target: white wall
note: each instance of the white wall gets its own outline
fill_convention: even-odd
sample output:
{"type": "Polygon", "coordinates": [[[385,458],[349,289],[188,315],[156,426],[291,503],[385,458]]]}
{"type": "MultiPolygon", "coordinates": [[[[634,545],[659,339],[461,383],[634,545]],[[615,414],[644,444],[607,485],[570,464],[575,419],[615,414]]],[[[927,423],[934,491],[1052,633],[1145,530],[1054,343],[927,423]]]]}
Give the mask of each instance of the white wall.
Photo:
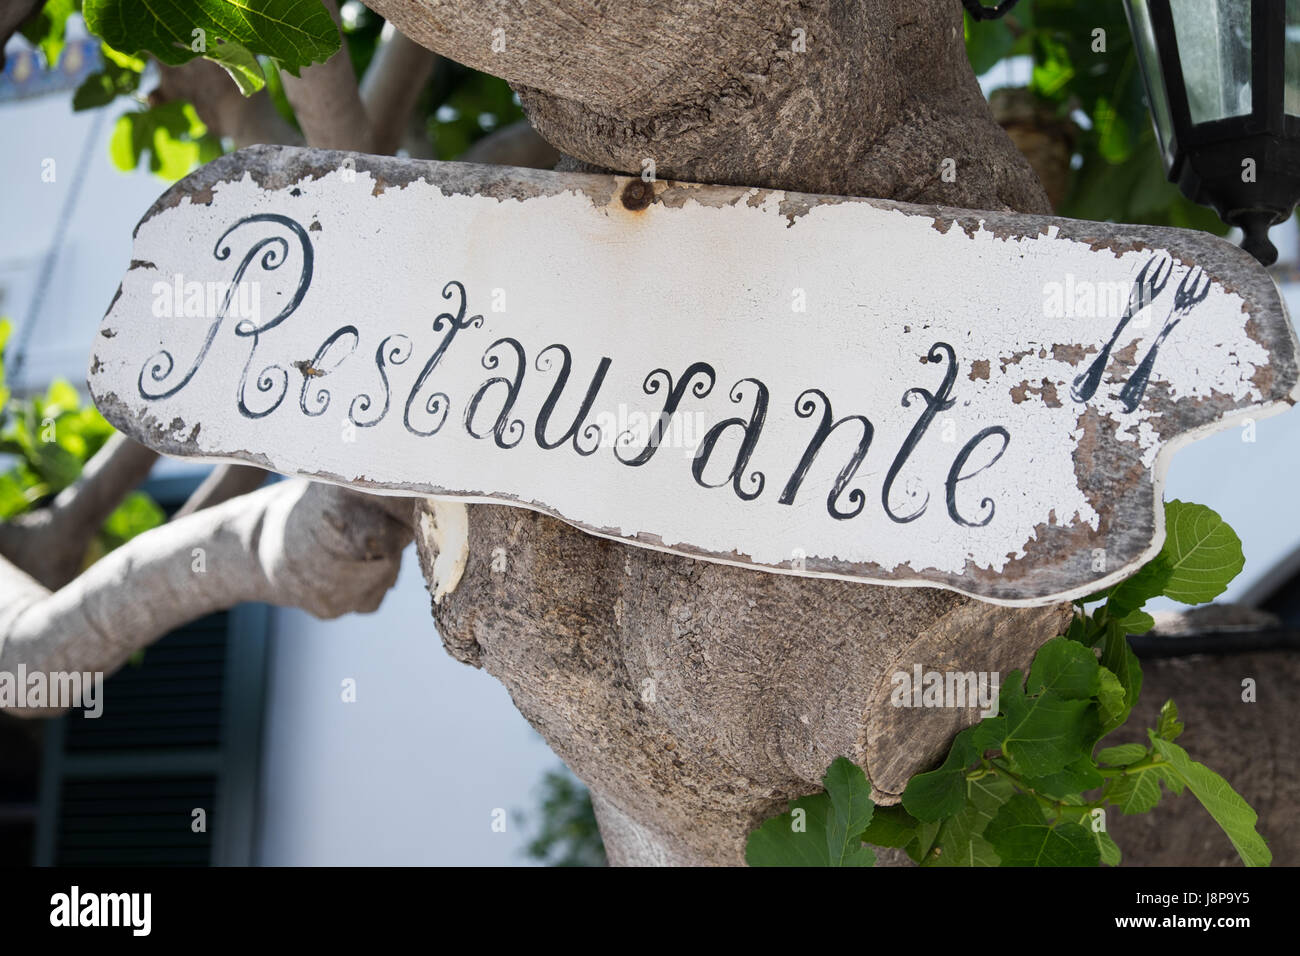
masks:
{"type": "Polygon", "coordinates": [[[125,109],[119,105],[91,113],[72,113],[70,93],[48,95],[5,104],[0,114],[4,151],[0,164],[0,313],[8,316],[16,325],[15,344],[24,326],[36,322],[20,385],[37,386],[61,376],[82,388],[94,333],[129,264],[133,227],[168,184],[145,172],[126,175],[115,168],[109,159],[108,144],[116,117],[125,109]],[[53,241],[62,210],[76,187],[76,171],[84,150],[88,150],[86,172],[38,315],[33,304],[39,271],[53,241]],[[54,182],[43,181],[44,161],[53,160],[54,182]]]}
{"type": "Polygon", "coordinates": [[[519,853],[526,840],[516,810],[535,810],[536,785],[544,772],[560,763],[518,713],[503,686],[483,672],[458,663],[444,651],[430,615],[430,602],[412,545],[405,554],[399,582],[376,613],[320,623],[299,610],[276,609],[263,762],[263,805],[260,815],[260,864],[272,865],[458,864],[463,865],[517,865],[528,861],[519,853]],[[340,683],[347,677],[356,680],[357,702],[343,703],[340,683]],[[492,811],[506,809],[506,833],[492,832],[492,811]]]}

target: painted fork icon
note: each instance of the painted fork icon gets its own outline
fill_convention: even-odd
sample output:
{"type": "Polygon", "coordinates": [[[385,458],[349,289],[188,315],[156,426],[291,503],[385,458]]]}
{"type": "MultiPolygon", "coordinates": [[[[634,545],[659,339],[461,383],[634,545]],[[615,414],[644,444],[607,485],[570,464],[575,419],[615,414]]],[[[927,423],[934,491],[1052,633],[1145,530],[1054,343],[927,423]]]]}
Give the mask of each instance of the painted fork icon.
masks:
{"type": "Polygon", "coordinates": [[[1212,280],[1200,267],[1196,267],[1183,278],[1175,294],[1174,306],[1162,329],[1140,364],[1121,391],[1119,398],[1125,412],[1135,411],[1143,396],[1159,349],[1168,336],[1192,308],[1208,296],[1212,280]]]}
{"type": "Polygon", "coordinates": [[[1113,348],[1120,335],[1133,317],[1161,293],[1171,277],[1173,262],[1168,256],[1155,255],[1144,264],[1135,281],[1127,308],[1116,326],[1109,340],[1087,370],[1076,378],[1072,384],[1071,395],[1076,402],[1086,402],[1092,397],[1098,387],[1113,348]]]}

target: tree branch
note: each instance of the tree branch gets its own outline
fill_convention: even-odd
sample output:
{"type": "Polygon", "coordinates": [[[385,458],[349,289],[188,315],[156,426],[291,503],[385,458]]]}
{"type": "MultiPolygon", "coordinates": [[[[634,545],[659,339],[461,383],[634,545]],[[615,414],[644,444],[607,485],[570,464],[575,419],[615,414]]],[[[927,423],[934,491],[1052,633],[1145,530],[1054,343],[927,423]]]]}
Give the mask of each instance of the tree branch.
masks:
{"type": "Polygon", "coordinates": [[[479,140],[460,157],[460,161],[541,169],[554,169],[562,155],[541,137],[527,120],[521,120],[497,130],[479,140]]]}
{"type": "Polygon", "coordinates": [[[381,42],[361,84],[360,93],[370,124],[372,152],[384,154],[395,153],[405,136],[409,119],[432,75],[437,58],[436,54],[416,43],[390,25],[384,31],[390,35],[381,42]]]}
{"type": "Polygon", "coordinates": [[[0,524],[0,556],[22,569],[46,587],[57,588],[71,580],[80,570],[88,545],[104,521],[130,492],[147,476],[158,454],[121,434],[113,435],[86,465],[78,479],[59,494],[49,505],[0,524]]]}
{"type": "Polygon", "coordinates": [[[302,138],[278,112],[265,89],[248,98],[243,96],[234,82],[221,67],[209,60],[198,58],[182,66],[174,67],[159,63],[160,83],[150,98],[154,103],[175,100],[185,100],[191,103],[208,129],[216,135],[233,139],[236,148],[262,143],[294,145],[302,143],[302,138]]]}
{"type": "MultiPolygon", "coordinates": [[[[322,619],[375,610],[396,579],[403,549],[411,539],[411,500],[358,494],[337,486],[295,480],[280,483],[196,513],[135,537],[53,594],[6,561],[0,560],[0,591],[7,597],[0,609],[0,671],[14,672],[21,665],[29,672],[114,671],[133,653],[190,619],[246,601],[299,607],[322,619]]],[[[14,713],[49,717],[49,709],[14,713]]]]}
{"type": "MultiPolygon", "coordinates": [[[[321,148],[346,149],[364,152],[374,152],[372,132],[348,52],[347,46],[344,42],[337,53],[324,63],[302,69],[300,78],[282,74],[285,92],[309,144],[321,148]]],[[[336,0],[322,0],[337,24],[340,20],[336,0]]]]}
{"type": "Polygon", "coordinates": [[[5,67],[4,48],[11,37],[22,25],[28,18],[36,14],[44,4],[44,0],[11,0],[11,2],[0,6],[0,71],[5,67]]]}
{"type": "Polygon", "coordinates": [[[265,483],[269,473],[255,466],[224,464],[213,469],[172,517],[173,521],[239,496],[255,491],[265,483]]]}

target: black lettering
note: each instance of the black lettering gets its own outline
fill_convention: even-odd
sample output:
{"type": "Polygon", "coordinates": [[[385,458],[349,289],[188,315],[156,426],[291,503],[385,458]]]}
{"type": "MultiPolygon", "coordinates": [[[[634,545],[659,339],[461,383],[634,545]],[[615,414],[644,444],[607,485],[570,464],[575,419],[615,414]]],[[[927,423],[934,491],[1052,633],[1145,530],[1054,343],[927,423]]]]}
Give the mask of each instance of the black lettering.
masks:
{"type": "Polygon", "coordinates": [[[757,379],[747,378],[736,383],[729,396],[734,404],[742,401],[741,386],[748,382],[756,387],[753,410],[750,419],[732,418],[720,422],[711,427],[702,440],[692,463],[692,473],[696,481],[703,487],[712,488],[720,487],[730,481],[738,497],[746,501],[753,500],[761,494],[766,479],[762,472],[755,471],[749,475],[749,480],[754,486],[753,491],[745,491],[741,486],[744,472],[762,430],[767,411],[769,391],[765,385],[757,379]],[[744,435],[734,463],[727,476],[721,481],[714,484],[705,481],[703,473],[718,441],[723,433],[729,428],[740,428],[744,435]]]}
{"type": "Polygon", "coordinates": [[[503,449],[514,448],[523,437],[526,429],[521,419],[508,420],[521,388],[526,364],[525,353],[521,344],[515,339],[506,337],[497,340],[485,351],[482,361],[483,366],[490,370],[495,369],[501,362],[492,352],[499,346],[506,345],[515,351],[516,371],[513,381],[501,376],[494,376],[483,383],[476,392],[467,406],[464,418],[465,428],[471,436],[479,439],[487,437],[486,433],[480,434],[474,430],[473,420],[480,403],[488,391],[496,385],[505,385],[507,389],[506,399],[492,429],[497,445],[503,449]],[[508,430],[511,440],[504,438],[508,430]]]}
{"type": "Polygon", "coordinates": [[[792,504],[807,473],[826,440],[835,428],[850,422],[860,422],[864,432],[853,455],[839,473],[827,499],[827,508],[831,516],[840,520],[851,519],[861,513],[865,505],[865,494],[859,489],[852,490],[847,497],[854,506],[850,511],[840,510],[839,499],[848,483],[852,480],[868,451],[875,432],[872,423],[863,415],[851,415],[832,422],[831,402],[826,395],[813,387],[802,392],[795,404],[796,414],[802,418],[812,417],[817,407],[817,398],[823,403],[821,420],[798,465],[788,481],[779,500],[781,504],[792,504]]]}
{"type": "Polygon", "coordinates": [[[980,510],[987,509],[987,514],[980,521],[970,521],[961,516],[956,503],[956,485],[960,482],[974,477],[990,467],[1001,458],[1009,444],[1010,438],[1009,433],[1003,426],[991,426],[981,431],[965,444],[954,460],[947,477],[946,486],[947,507],[950,516],[955,523],[967,527],[984,527],[992,520],[995,509],[993,501],[987,497],[981,499],[980,510]],[[990,461],[982,467],[968,474],[962,474],[962,470],[973,451],[987,438],[998,434],[1002,439],[1001,447],[990,461]]]}
{"type": "MultiPolygon", "coordinates": [[[[671,374],[665,369],[655,369],[644,379],[643,390],[648,394],[653,395],[666,385],[668,390],[664,408],[651,430],[646,446],[634,458],[626,459],[619,455],[617,445],[614,452],[619,461],[630,466],[641,466],[648,462],[659,448],[672,417],[676,412],[688,386],[695,397],[704,398],[709,394],[716,381],[716,374],[713,367],[703,362],[696,362],[688,367],[680,380],[674,385],[671,374]],[[701,379],[690,384],[697,375],[701,379]]],[[[617,444],[627,445],[634,437],[631,432],[624,432],[617,438],[617,444]]]]}
{"type": "Polygon", "coordinates": [[[907,523],[920,517],[928,506],[929,492],[918,510],[909,515],[900,517],[891,510],[889,498],[894,480],[938,412],[951,408],[956,400],[949,397],[957,375],[957,364],[953,348],[946,343],[936,342],[927,354],[926,362],[941,362],[940,352],[946,353],[948,366],[942,383],[935,395],[920,387],[906,390],[901,401],[904,407],[910,407],[910,395],[917,394],[925,400],[926,405],[898,452],[887,473],[882,490],[882,504],[888,517],[897,523],[907,523]]]}
{"type": "Polygon", "coordinates": [[[568,347],[557,343],[547,347],[538,354],[535,365],[540,372],[550,368],[550,360],[544,357],[552,350],[560,350],[563,362],[556,382],[538,414],[534,431],[536,443],[543,449],[552,450],[570,439],[578,455],[587,456],[595,452],[599,446],[601,431],[597,425],[591,423],[582,429],[582,422],[588,415],[611,364],[611,358],[602,357],[595,374],[572,424],[566,432],[553,442],[548,441],[545,436],[547,426],[560,396],[566,386],[571,370],[571,355],[568,347]],[[582,437],[591,443],[585,450],[579,442],[580,428],[582,437]]]}

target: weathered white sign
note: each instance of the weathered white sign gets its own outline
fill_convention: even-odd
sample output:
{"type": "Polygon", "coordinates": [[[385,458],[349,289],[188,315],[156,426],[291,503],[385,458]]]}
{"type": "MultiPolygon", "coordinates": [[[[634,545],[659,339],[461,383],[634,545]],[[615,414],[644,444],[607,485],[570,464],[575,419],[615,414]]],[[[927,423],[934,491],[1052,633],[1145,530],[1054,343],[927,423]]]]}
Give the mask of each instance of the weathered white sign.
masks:
{"type": "Polygon", "coordinates": [[[595,534],[702,558],[770,570],[902,585],[938,585],[1009,605],[1079,596],[1122,577],[1162,543],[1161,483],[1172,450],[1193,437],[1287,407],[1297,388],[1296,342],[1274,284],[1246,253],[1201,233],[768,191],[258,147],[213,162],[166,193],[137,227],[132,264],[103,322],[88,378],[98,406],[116,426],[168,454],[251,464],[377,491],[508,503],[550,513],[595,534]]]}

